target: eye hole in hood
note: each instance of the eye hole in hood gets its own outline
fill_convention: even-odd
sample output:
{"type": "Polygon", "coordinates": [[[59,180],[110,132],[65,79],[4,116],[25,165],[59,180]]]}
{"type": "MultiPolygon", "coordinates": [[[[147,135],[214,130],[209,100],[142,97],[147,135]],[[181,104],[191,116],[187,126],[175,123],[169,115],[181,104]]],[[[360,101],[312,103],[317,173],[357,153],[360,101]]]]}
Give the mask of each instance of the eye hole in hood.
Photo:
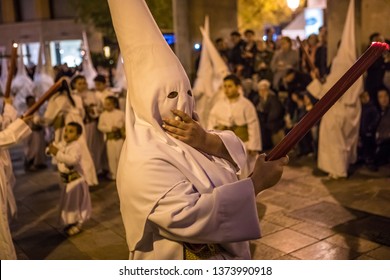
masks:
{"type": "Polygon", "coordinates": [[[176,98],[178,96],[178,92],[176,91],[172,91],[172,93],[171,91],[167,97],[171,99],[176,98]]]}

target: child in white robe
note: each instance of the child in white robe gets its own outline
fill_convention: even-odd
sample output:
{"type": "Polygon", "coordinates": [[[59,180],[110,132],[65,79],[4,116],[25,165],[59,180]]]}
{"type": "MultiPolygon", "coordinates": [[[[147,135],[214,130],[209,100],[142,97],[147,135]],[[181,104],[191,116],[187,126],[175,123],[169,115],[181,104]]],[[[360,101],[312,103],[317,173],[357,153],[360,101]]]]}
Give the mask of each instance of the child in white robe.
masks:
{"type": "Polygon", "coordinates": [[[94,163],[97,175],[104,170],[108,170],[108,166],[105,148],[104,138],[102,133],[97,129],[98,119],[103,110],[103,105],[97,95],[95,91],[88,90],[87,79],[82,75],[78,75],[72,79],[72,88],[74,88],[74,95],[81,96],[85,112],[84,122],[85,130],[86,141],[94,163]]]}
{"type": "Polygon", "coordinates": [[[64,142],[57,144],[51,144],[48,148],[48,152],[55,157],[62,181],[62,186],[60,204],[60,218],[62,223],[65,227],[65,231],[69,236],[74,235],[79,233],[84,222],[90,218],[91,214],[91,200],[88,185],[85,178],[85,172],[82,163],[83,154],[78,139],[82,133],[82,129],[81,125],[75,122],[71,122],[65,126],[64,135],[64,142]]]}
{"type": "MultiPolygon", "coordinates": [[[[8,177],[6,173],[6,168],[3,155],[7,152],[6,148],[11,146],[18,142],[29,135],[31,131],[27,124],[21,119],[17,119],[13,122],[2,131],[0,131],[0,259],[3,260],[12,259],[16,259],[16,255],[9,227],[8,218],[8,210],[7,208],[9,191],[8,186],[8,177]]],[[[1,118],[4,116],[0,116],[0,120],[1,118]]]]}
{"type": "Polygon", "coordinates": [[[119,158],[124,140],[124,134],[125,116],[124,112],[118,109],[118,102],[117,98],[112,96],[108,96],[105,100],[104,105],[105,111],[101,114],[99,119],[98,128],[101,132],[105,133],[106,144],[106,148],[108,160],[109,168],[109,173],[108,178],[115,181],[118,167],[119,158]]]}
{"type": "Polygon", "coordinates": [[[44,115],[45,123],[53,125],[55,129],[55,138],[54,142],[61,142],[63,139],[63,126],[71,122],[76,122],[82,126],[83,134],[79,141],[82,148],[81,150],[83,154],[82,160],[83,160],[86,167],[85,174],[86,180],[89,186],[94,186],[98,185],[98,181],[94,163],[91,155],[87,146],[83,121],[85,114],[81,97],[74,94],[66,94],[67,89],[61,89],[59,93],[55,95],[49,100],[47,108],[44,115]]]}

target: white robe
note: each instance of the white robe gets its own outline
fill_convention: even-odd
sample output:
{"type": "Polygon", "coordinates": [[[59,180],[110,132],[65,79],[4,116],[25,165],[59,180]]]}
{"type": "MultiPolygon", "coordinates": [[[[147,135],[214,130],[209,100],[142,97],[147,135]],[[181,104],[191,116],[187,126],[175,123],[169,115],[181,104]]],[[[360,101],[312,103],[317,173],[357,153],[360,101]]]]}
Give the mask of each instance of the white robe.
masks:
{"type": "Polygon", "coordinates": [[[85,112],[85,114],[88,114],[88,121],[85,122],[85,133],[87,144],[95,166],[96,172],[97,173],[107,169],[107,161],[106,150],[104,140],[104,136],[97,128],[98,120],[100,115],[103,110],[101,102],[94,91],[89,91],[89,90],[81,94],[76,92],[76,94],[81,96],[84,106],[90,112],[85,112]]]}
{"type": "MultiPolygon", "coordinates": [[[[32,166],[38,166],[46,164],[45,146],[46,148],[45,137],[45,132],[42,126],[37,130],[33,130],[30,136],[25,139],[24,144],[25,145],[24,149],[25,159],[27,162],[31,162],[32,166]]],[[[36,125],[41,125],[41,118],[37,112],[34,116],[33,120],[29,121],[28,124],[30,127],[36,125]]]]}
{"type": "MultiPolygon", "coordinates": [[[[82,151],[83,155],[82,160],[85,161],[84,164],[87,168],[85,171],[85,177],[87,182],[90,186],[98,184],[98,181],[94,164],[86,142],[85,131],[83,120],[85,113],[81,97],[76,95],[72,95],[72,97],[75,102],[74,108],[65,94],[57,94],[50,99],[46,110],[44,116],[46,122],[51,123],[57,116],[61,114],[64,116],[64,120],[65,124],[72,122],[76,122],[82,126],[83,132],[80,138],[80,144],[82,147],[82,151]]],[[[55,142],[62,142],[62,129],[57,129],[55,137],[55,142]]]]}
{"type": "Polygon", "coordinates": [[[68,144],[63,142],[56,145],[59,150],[55,156],[59,172],[64,173],[69,173],[70,169],[69,170],[70,165],[81,177],[67,184],[62,184],[60,203],[60,215],[62,224],[66,226],[77,223],[82,224],[90,218],[92,210],[91,204],[91,200],[88,185],[85,179],[85,165],[84,167],[82,158],[84,154],[81,152],[82,147],[80,144],[79,139],[68,144]]]}
{"type": "MultiPolygon", "coordinates": [[[[219,125],[230,127],[234,125],[240,126],[244,125],[248,125],[248,141],[244,142],[247,151],[262,151],[262,144],[260,130],[260,125],[254,105],[246,98],[240,95],[238,99],[233,102],[231,102],[225,97],[215,104],[210,113],[207,128],[212,129],[219,125]]],[[[252,172],[257,156],[248,154],[248,165],[246,171],[240,177],[244,178],[252,172]]]]}
{"type": "MultiPolygon", "coordinates": [[[[125,126],[125,115],[123,111],[116,109],[115,108],[112,112],[105,111],[100,115],[98,125],[98,129],[103,133],[107,133],[112,132],[113,127],[122,128],[125,126]]],[[[105,136],[106,143],[106,147],[108,162],[109,170],[111,179],[116,179],[116,175],[118,167],[119,159],[122,147],[124,140],[122,139],[112,140],[108,140],[105,136]]]]}
{"type": "Polygon", "coordinates": [[[31,133],[30,128],[22,120],[18,119],[10,125],[4,130],[0,132],[0,260],[12,259],[16,259],[16,255],[9,227],[8,219],[7,202],[7,194],[10,192],[7,188],[8,184],[3,164],[2,155],[6,148],[14,144],[31,133]]]}
{"type": "MultiPolygon", "coordinates": [[[[122,154],[117,182],[121,205],[121,211],[127,234],[127,240],[130,252],[130,259],[183,259],[183,242],[196,243],[217,243],[227,252],[228,256],[216,256],[221,258],[242,259],[251,259],[248,240],[260,238],[260,231],[254,192],[251,179],[237,180],[237,170],[227,161],[217,158],[208,156],[194,150],[189,154],[174,149],[167,151],[164,143],[160,139],[153,141],[147,141],[142,148],[125,145],[122,154]],[[209,185],[203,185],[204,175],[209,179],[209,185]],[[202,173],[195,169],[198,164],[203,167],[202,173]],[[122,156],[129,153],[129,148],[133,157],[126,157],[122,156]],[[184,163],[181,157],[187,158],[188,162],[184,163]],[[191,163],[195,155],[195,166],[191,163]]],[[[245,166],[244,148],[241,141],[230,130],[218,133],[239,168],[245,166]]],[[[143,130],[142,125],[138,126],[138,132],[143,130]]]]}
{"type": "Polygon", "coordinates": [[[99,99],[102,105],[104,104],[104,101],[106,97],[111,96],[115,96],[114,92],[112,91],[108,88],[107,88],[102,91],[100,91],[96,90],[95,93],[96,95],[99,99]]]}
{"type": "Polygon", "coordinates": [[[108,0],[111,16],[124,60],[128,89],[126,108],[126,139],[122,149],[118,170],[117,185],[122,216],[131,259],[183,259],[183,242],[202,244],[207,243],[218,243],[233,259],[250,259],[249,240],[260,238],[260,230],[252,181],[248,179],[237,182],[237,174],[246,163],[245,149],[242,142],[230,131],[220,132],[220,136],[238,168],[234,168],[230,162],[204,154],[182,142],[169,136],[161,127],[163,118],[173,118],[171,109],[178,109],[195,118],[194,103],[190,83],[182,66],[164,39],[144,0],[123,1],[117,0],[108,0]],[[172,92],[176,93],[174,98],[169,97],[172,92]]]}
{"type": "Polygon", "coordinates": [[[318,167],[332,175],[338,177],[347,177],[348,173],[348,168],[350,164],[355,162],[357,158],[357,150],[359,127],[360,122],[361,106],[360,102],[357,98],[356,104],[343,104],[342,102],[338,102],[325,114],[320,123],[319,140],[318,163],[318,167]]]}
{"type": "MultiPolygon", "coordinates": [[[[360,93],[363,92],[363,77],[360,77],[346,92],[322,118],[319,130],[318,165],[319,168],[329,173],[330,177],[347,177],[349,164],[355,162],[357,157],[357,148],[360,123],[361,106],[359,98],[360,93]]],[[[319,99],[323,97],[337,82],[355,62],[356,58],[355,25],[355,2],[351,0],[349,6],[340,45],[336,55],[333,60],[330,72],[324,84],[315,79],[307,88],[313,95],[319,99]]]]}
{"type": "MultiPolygon", "coordinates": [[[[13,172],[13,168],[11,158],[8,149],[1,149],[0,154],[0,161],[2,161],[2,165],[4,170],[7,193],[8,206],[9,208],[11,217],[15,216],[17,212],[17,208],[16,201],[14,196],[13,189],[16,180],[13,172]]],[[[4,111],[0,123],[0,130],[6,129],[12,122],[16,120],[18,114],[16,110],[13,106],[9,104],[5,104],[4,111]]]]}

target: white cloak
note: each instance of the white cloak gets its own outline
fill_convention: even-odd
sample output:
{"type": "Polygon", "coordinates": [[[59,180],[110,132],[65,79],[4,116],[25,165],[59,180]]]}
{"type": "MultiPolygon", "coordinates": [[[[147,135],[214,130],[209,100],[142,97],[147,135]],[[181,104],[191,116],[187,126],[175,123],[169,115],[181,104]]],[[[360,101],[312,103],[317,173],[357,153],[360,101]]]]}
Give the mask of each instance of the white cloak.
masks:
{"type": "Polygon", "coordinates": [[[21,119],[17,119],[4,130],[0,132],[0,259],[3,260],[12,259],[16,259],[16,255],[9,227],[8,219],[7,202],[7,197],[9,192],[8,187],[7,178],[3,164],[2,155],[6,148],[11,146],[23,138],[28,136],[31,132],[30,128],[21,119]]]}
{"type": "Polygon", "coordinates": [[[62,184],[60,203],[60,214],[62,225],[69,225],[77,223],[81,224],[90,218],[92,210],[91,204],[91,200],[88,185],[85,178],[85,171],[86,167],[84,167],[82,158],[84,154],[81,150],[82,147],[79,140],[67,144],[63,142],[57,145],[59,150],[55,157],[56,159],[59,172],[65,173],[69,172],[70,165],[81,177],[67,184],[62,184]]]}

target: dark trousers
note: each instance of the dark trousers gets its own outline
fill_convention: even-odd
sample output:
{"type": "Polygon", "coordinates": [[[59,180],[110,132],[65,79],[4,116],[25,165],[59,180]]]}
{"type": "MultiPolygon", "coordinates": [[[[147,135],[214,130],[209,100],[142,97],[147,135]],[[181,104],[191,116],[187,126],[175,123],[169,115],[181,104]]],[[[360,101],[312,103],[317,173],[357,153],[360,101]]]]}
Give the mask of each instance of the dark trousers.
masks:
{"type": "Polygon", "coordinates": [[[370,165],[375,163],[375,159],[376,143],[375,136],[371,135],[364,135],[360,137],[360,141],[358,149],[358,156],[360,161],[366,164],[370,165]]]}

